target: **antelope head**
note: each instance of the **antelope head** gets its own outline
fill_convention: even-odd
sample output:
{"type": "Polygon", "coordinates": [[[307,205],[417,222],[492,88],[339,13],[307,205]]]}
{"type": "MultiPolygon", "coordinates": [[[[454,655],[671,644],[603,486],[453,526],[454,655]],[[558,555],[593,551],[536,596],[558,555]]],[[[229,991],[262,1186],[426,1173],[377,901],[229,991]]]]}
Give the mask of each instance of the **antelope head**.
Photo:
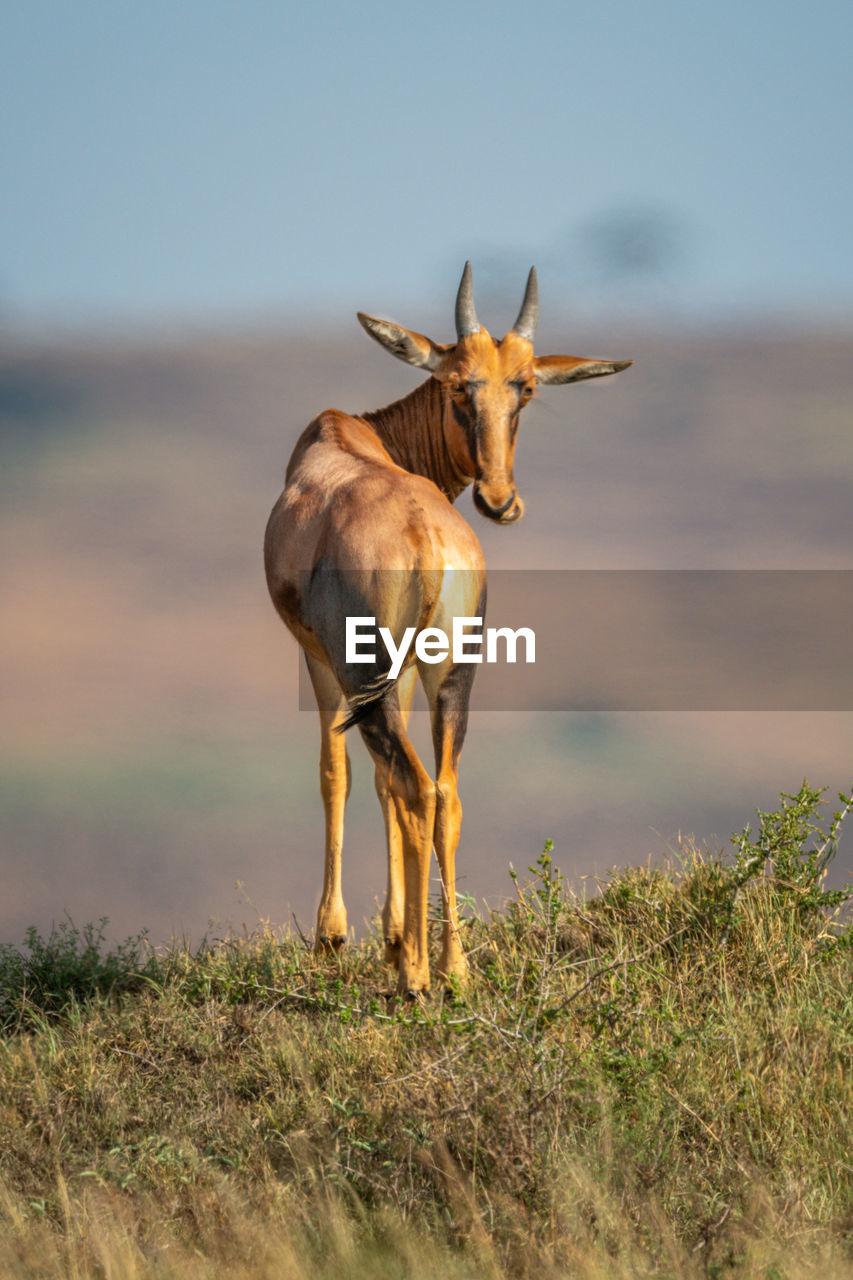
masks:
{"type": "Polygon", "coordinates": [[[537,384],[564,384],[620,372],[634,363],[556,355],[535,357],[533,343],[538,317],[538,285],[535,267],[530,271],[522,304],[513,328],[500,340],[495,340],[479,322],[474,307],[471,266],[467,261],[460,283],[455,308],[457,342],[439,345],[424,335],[359,312],[357,317],[369,335],[394,356],[415,367],[425,369],[444,385],[452,413],[449,447],[461,470],[474,480],[474,503],[483,516],[505,525],[522,517],[525,507],[514,482],[513,467],[520,412],[534,396],[537,384]]]}

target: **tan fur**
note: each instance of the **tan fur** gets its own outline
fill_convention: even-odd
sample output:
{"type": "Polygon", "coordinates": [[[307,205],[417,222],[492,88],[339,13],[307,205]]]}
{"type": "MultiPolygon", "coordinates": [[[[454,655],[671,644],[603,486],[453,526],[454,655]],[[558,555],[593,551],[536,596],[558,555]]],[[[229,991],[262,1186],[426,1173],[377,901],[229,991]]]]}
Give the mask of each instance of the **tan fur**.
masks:
{"type": "Polygon", "coordinates": [[[269,518],[265,543],[266,580],[276,609],[305,651],[321,717],[321,788],[326,816],[325,872],[316,933],[317,948],[342,946],[348,930],[340,880],[344,809],[351,780],[342,727],[357,722],[374,761],[376,788],[385,821],[388,852],[388,890],[383,915],[387,959],[398,967],[398,991],[411,994],[428,991],[427,902],[429,864],[434,845],[441,875],[444,921],[439,972],[444,980],[465,978],[466,965],[459,941],[455,889],[455,858],[462,813],[457,790],[459,754],[464,736],[473,667],[453,665],[452,656],[435,665],[410,657],[395,686],[379,670],[362,672],[345,662],[345,619],[352,604],[400,637],[405,626],[437,626],[450,635],[454,616],[477,616],[484,598],[485,564],[477,536],[451,503],[473,482],[479,511],[504,524],[520,519],[524,509],[512,476],[518,415],[534,393],[539,369],[544,381],[567,381],[619,371],[624,365],[566,357],[535,359],[531,341],[512,330],[498,343],[480,326],[450,346],[360,313],[359,318],[369,334],[395,356],[433,375],[410,395],[384,409],[355,416],[330,408],[303,431],[288,465],[285,487],[269,518]],[[415,675],[420,675],[430,708],[435,756],[435,782],[425,770],[405,732],[415,675]]]}

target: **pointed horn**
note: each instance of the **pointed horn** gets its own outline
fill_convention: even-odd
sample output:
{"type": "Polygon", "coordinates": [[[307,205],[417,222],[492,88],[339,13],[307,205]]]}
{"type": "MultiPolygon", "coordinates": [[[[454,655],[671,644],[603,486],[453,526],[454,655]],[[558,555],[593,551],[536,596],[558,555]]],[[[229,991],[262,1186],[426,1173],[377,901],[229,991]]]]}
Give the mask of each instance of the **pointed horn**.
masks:
{"type": "Polygon", "coordinates": [[[534,338],[538,319],[539,304],[538,297],[538,281],[535,267],[531,267],[521,308],[512,330],[517,335],[531,342],[534,338]]]}
{"type": "Polygon", "coordinates": [[[472,274],[470,261],[466,261],[457,296],[455,308],[455,319],[457,338],[461,339],[479,331],[480,327],[476,314],[473,297],[472,274]]]}

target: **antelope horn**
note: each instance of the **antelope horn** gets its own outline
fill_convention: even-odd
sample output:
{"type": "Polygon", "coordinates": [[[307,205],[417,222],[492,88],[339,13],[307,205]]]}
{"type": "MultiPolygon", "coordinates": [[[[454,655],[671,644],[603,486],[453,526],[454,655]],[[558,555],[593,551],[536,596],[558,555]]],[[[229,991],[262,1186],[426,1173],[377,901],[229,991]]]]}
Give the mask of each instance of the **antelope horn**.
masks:
{"type": "Polygon", "coordinates": [[[531,267],[521,308],[512,330],[517,335],[533,343],[538,318],[539,305],[538,298],[538,281],[535,267],[531,267]]]}
{"type": "Polygon", "coordinates": [[[457,335],[459,340],[471,334],[478,332],[480,327],[476,314],[473,296],[471,263],[466,261],[457,296],[455,308],[455,320],[457,335]]]}

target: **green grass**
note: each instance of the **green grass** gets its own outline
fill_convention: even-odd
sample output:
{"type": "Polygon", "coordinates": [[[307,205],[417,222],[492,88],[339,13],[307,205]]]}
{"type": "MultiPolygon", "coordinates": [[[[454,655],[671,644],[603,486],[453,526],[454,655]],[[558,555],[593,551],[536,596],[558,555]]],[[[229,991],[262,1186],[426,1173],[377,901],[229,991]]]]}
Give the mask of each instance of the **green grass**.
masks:
{"type": "Polygon", "coordinates": [[[472,973],[467,991],[415,1005],[395,1001],[376,937],[334,959],[316,958],[300,939],[267,928],[198,949],[147,950],[142,935],[108,952],[100,930],[65,930],[0,953],[4,1037],[0,1052],[0,1273],[15,1276],[235,1276],[723,1276],[853,1276],[853,1098],[853,934],[843,915],[851,893],[822,887],[851,800],[827,824],[819,820],[819,793],[805,786],[735,839],[731,857],[690,852],[678,866],[616,871],[593,898],[577,898],[565,884],[549,847],[514,885],[515,901],[487,919],[469,909],[464,926],[472,973]]]}
{"type": "Polygon", "coordinates": [[[79,1004],[100,996],[114,997],[141,985],[152,958],[142,959],[147,937],[143,931],[136,939],[129,938],[113,950],[105,950],[104,930],[108,922],[105,916],[97,925],[89,924],[80,929],[70,921],[55,926],[45,941],[34,927],[28,928],[24,951],[0,943],[0,1026],[7,1033],[38,1027],[53,1015],[66,1013],[79,1004]]]}

